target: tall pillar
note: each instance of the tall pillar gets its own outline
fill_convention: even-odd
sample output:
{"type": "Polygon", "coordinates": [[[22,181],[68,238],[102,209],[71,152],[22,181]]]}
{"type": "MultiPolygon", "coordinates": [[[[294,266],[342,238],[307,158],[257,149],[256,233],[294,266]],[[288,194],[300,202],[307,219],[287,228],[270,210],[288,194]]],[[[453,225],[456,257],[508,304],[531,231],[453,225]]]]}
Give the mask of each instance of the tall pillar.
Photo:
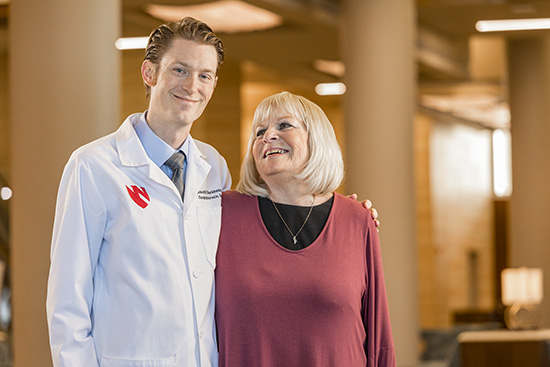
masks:
{"type": "Polygon", "coordinates": [[[414,195],[413,162],[413,122],[415,110],[416,75],[415,62],[416,24],[414,0],[345,0],[342,5],[342,33],[343,57],[346,67],[345,121],[346,127],[346,192],[358,194],[360,198],[370,198],[380,213],[382,224],[380,233],[388,298],[398,365],[413,363],[418,359],[418,308],[414,195]]]}
{"type": "Polygon", "coordinates": [[[119,56],[113,45],[120,32],[120,2],[111,0],[39,0],[18,0],[12,2],[10,16],[10,127],[11,182],[14,193],[11,203],[11,251],[10,258],[12,297],[12,337],[15,367],[52,366],[48,343],[45,304],[50,245],[57,188],[64,165],[75,148],[112,130],[119,124],[119,56]]]}
{"type": "Polygon", "coordinates": [[[550,84],[550,37],[540,38],[510,40],[508,45],[509,93],[511,116],[513,189],[510,212],[510,265],[516,267],[523,266],[544,268],[544,299],[540,309],[543,314],[542,324],[546,327],[550,327],[550,229],[548,213],[550,213],[550,84]]]}
{"type": "Polygon", "coordinates": [[[230,60],[226,60],[219,70],[219,79],[214,94],[202,116],[194,123],[191,133],[193,137],[210,144],[215,147],[226,160],[229,169],[232,176],[232,186],[235,187],[239,179],[239,175],[241,162],[241,146],[240,142],[241,126],[241,120],[240,116],[241,112],[241,89],[240,87],[242,78],[240,64],[230,60]]]}

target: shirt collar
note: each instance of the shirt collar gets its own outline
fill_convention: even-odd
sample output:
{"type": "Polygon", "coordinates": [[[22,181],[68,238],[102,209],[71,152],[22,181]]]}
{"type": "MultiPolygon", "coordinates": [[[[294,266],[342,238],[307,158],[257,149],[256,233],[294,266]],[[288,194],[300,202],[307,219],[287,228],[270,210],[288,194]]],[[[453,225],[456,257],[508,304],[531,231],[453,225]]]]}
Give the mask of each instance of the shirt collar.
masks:
{"type": "MultiPolygon", "coordinates": [[[[134,126],[136,132],[148,156],[159,168],[172,154],[176,152],[172,147],[156,135],[149,126],[146,120],[147,110],[134,126]]],[[[189,139],[186,139],[182,145],[178,150],[183,152],[188,158],[189,148],[189,139]]]]}

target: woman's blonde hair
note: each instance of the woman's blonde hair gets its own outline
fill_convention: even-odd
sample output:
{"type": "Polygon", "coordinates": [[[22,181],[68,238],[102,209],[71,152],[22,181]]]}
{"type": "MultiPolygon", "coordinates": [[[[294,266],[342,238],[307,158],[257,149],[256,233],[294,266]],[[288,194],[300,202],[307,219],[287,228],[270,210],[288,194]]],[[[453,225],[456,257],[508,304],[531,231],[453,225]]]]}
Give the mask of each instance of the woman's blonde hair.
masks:
{"type": "Polygon", "coordinates": [[[335,191],[341,184],[344,173],[342,153],[331,124],[325,113],[319,106],[305,98],[285,91],[265,98],[256,108],[246,154],[241,167],[240,180],[236,187],[236,191],[249,195],[268,197],[269,193],[268,187],[260,176],[255,163],[252,151],[256,136],[255,132],[258,125],[270,117],[277,115],[291,116],[303,122],[306,127],[306,131],[308,135],[309,157],[302,172],[296,177],[299,181],[308,185],[311,194],[320,195],[335,191]]]}

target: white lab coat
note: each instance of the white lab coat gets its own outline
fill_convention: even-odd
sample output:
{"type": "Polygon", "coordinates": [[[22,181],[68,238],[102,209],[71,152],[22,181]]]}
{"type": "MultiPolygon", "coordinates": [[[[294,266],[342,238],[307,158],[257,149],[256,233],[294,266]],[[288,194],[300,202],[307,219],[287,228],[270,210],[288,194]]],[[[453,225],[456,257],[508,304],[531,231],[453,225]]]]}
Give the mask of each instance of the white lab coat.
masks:
{"type": "Polygon", "coordinates": [[[217,366],[217,352],[214,319],[214,268],[221,217],[221,191],[230,189],[231,181],[225,160],[215,149],[204,143],[190,139],[184,203],[171,180],[148,157],[133,127],[142,114],[136,114],[128,117],[116,132],[82,147],[73,153],[65,168],[59,190],[52,241],[50,274],[48,283],[47,310],[52,355],[55,367],[176,367],[217,366]]]}

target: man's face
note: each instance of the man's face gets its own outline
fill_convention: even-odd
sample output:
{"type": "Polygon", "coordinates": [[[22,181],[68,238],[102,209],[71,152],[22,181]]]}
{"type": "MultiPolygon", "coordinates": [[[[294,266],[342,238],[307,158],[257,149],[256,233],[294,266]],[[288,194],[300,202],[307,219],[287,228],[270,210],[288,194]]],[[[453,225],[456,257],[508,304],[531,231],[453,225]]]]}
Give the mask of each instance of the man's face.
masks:
{"type": "Polygon", "coordinates": [[[193,41],[181,39],[176,39],[166,52],[156,70],[154,65],[149,61],[145,61],[142,68],[142,75],[145,83],[151,87],[150,101],[148,116],[155,119],[156,124],[166,125],[189,126],[201,115],[210,100],[217,82],[216,72],[217,68],[217,54],[214,46],[210,45],[199,44],[193,41]]]}

